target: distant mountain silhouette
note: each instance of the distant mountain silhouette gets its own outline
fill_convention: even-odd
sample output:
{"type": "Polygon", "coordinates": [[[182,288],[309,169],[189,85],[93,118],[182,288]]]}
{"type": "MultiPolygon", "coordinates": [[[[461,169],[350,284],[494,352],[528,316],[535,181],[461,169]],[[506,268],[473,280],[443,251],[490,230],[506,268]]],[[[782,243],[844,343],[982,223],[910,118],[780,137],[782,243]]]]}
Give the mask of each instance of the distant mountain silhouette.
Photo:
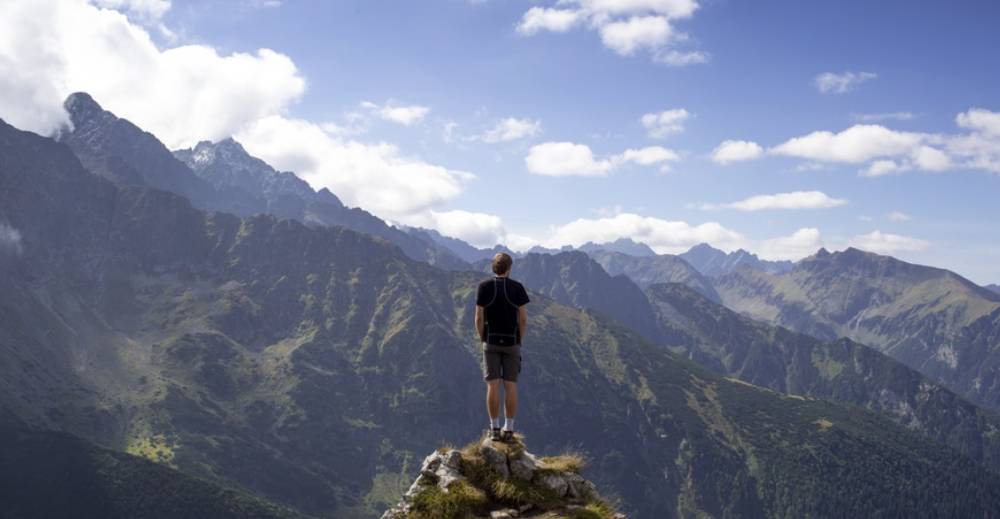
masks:
{"type": "Polygon", "coordinates": [[[985,286],[985,288],[996,293],[1000,294],[1000,285],[996,284],[990,284],[985,286]]]}
{"type": "Polygon", "coordinates": [[[742,249],[730,253],[726,253],[707,244],[702,243],[679,255],[683,259],[703,274],[710,277],[715,277],[732,271],[738,268],[747,267],[765,272],[776,274],[788,271],[793,267],[793,261],[771,261],[759,259],[756,255],[742,249]]]}
{"type": "Polygon", "coordinates": [[[460,239],[443,235],[436,230],[418,227],[400,226],[403,231],[429,245],[449,251],[466,262],[475,263],[494,256],[498,252],[506,252],[516,257],[518,254],[502,245],[497,245],[492,248],[478,248],[460,239]]]}
{"type": "Polygon", "coordinates": [[[516,260],[512,276],[528,286],[532,291],[544,294],[563,304],[579,308],[596,310],[616,320],[647,338],[654,338],[656,334],[655,316],[641,289],[624,275],[612,276],[583,251],[569,251],[556,254],[542,254],[532,253],[516,260]]]}
{"type": "Polygon", "coordinates": [[[651,257],[657,254],[647,245],[643,243],[634,241],[628,238],[620,238],[613,242],[600,243],[588,242],[578,247],[577,250],[589,253],[601,251],[611,252],[640,257],[651,257]]]}
{"type": "Polygon", "coordinates": [[[606,251],[595,251],[589,254],[609,273],[613,275],[623,274],[630,278],[641,287],[645,288],[653,284],[674,282],[686,285],[713,301],[720,302],[719,297],[712,285],[711,281],[679,256],[669,255],[658,255],[638,257],[616,252],[606,251]]]}

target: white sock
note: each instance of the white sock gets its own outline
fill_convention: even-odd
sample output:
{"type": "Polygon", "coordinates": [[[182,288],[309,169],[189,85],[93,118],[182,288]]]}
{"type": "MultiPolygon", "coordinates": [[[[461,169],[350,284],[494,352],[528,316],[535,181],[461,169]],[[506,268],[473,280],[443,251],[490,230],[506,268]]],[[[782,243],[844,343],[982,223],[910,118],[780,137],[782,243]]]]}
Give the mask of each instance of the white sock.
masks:
{"type": "Polygon", "coordinates": [[[499,418],[491,418],[490,423],[491,421],[491,428],[494,429],[498,429],[501,427],[500,420],[499,418]]]}
{"type": "Polygon", "coordinates": [[[514,429],[514,418],[510,417],[506,417],[505,419],[504,430],[509,431],[513,431],[514,429]]]}

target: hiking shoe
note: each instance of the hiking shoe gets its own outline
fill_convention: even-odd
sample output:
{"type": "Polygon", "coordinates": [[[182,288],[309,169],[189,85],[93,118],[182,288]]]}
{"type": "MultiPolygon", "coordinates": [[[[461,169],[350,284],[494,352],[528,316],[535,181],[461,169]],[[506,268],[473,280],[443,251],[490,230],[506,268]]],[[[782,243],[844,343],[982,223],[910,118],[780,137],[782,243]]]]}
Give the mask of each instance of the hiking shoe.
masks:
{"type": "Polygon", "coordinates": [[[502,440],[501,433],[501,429],[499,428],[492,428],[491,433],[491,440],[494,441],[500,441],[502,440]]]}
{"type": "Polygon", "coordinates": [[[513,443],[514,441],[514,431],[512,430],[504,430],[503,432],[502,441],[506,443],[513,443]]]}

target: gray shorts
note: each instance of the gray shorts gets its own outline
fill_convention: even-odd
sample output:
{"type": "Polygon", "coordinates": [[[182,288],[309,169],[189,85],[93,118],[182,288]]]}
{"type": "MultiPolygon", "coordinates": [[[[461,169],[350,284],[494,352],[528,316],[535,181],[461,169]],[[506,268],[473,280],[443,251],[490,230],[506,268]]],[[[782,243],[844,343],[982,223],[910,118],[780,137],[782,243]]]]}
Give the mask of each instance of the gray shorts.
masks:
{"type": "Polygon", "coordinates": [[[510,382],[516,382],[521,369],[521,360],[520,345],[506,346],[502,346],[492,345],[484,343],[483,352],[483,371],[485,381],[501,378],[505,381],[510,382]]]}

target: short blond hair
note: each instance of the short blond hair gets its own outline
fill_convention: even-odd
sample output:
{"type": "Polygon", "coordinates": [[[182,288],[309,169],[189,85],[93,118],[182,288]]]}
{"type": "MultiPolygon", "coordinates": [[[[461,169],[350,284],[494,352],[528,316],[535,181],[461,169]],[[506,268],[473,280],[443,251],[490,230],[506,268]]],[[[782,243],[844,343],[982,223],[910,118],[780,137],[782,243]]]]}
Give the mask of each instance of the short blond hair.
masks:
{"type": "Polygon", "coordinates": [[[495,275],[502,275],[506,273],[511,269],[513,262],[513,258],[508,254],[504,252],[499,252],[493,258],[491,267],[495,275]]]}

